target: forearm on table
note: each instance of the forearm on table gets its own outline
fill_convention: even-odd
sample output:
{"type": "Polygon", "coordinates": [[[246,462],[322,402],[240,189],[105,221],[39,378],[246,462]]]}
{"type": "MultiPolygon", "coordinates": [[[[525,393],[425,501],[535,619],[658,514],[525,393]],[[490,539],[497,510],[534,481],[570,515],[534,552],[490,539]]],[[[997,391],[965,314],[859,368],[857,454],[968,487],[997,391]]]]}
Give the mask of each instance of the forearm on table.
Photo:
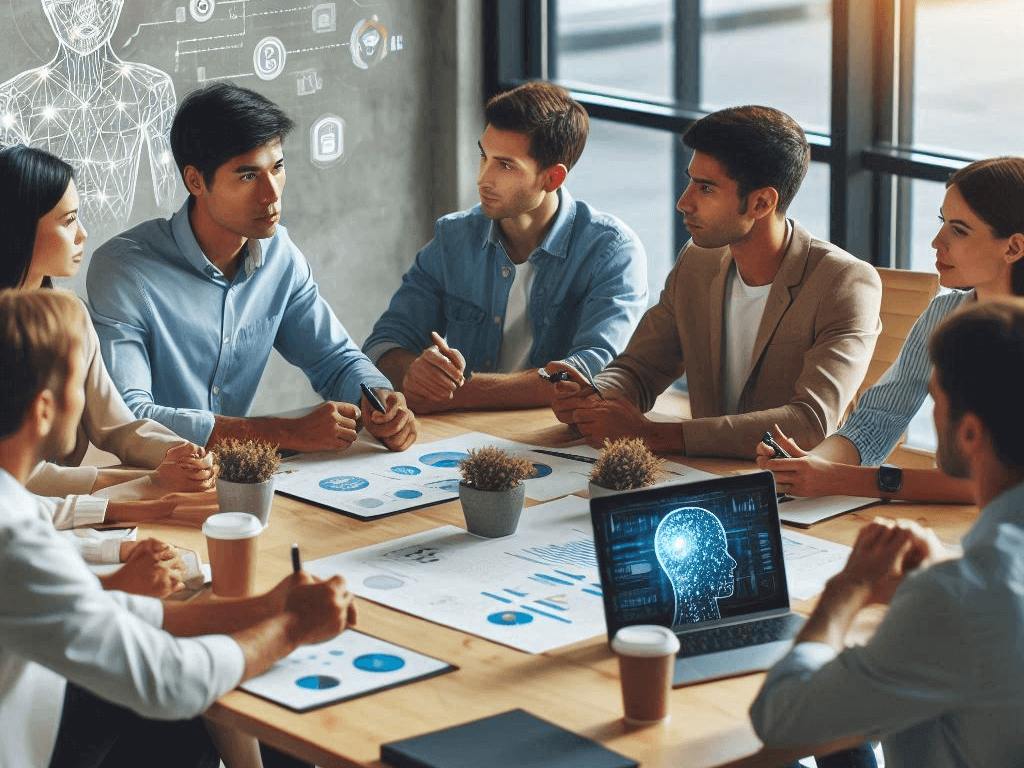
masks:
{"type": "Polygon", "coordinates": [[[266,416],[258,417],[240,417],[216,415],[213,428],[205,447],[211,448],[224,439],[249,440],[258,440],[274,444],[286,449],[291,448],[293,424],[295,420],[285,417],[266,416]]]}
{"type": "Polygon", "coordinates": [[[116,485],[138,479],[146,476],[150,474],[150,470],[129,468],[100,468],[97,473],[97,477],[92,489],[93,492],[116,485]]]}
{"type": "Polygon", "coordinates": [[[232,634],[252,627],[274,616],[277,612],[265,596],[208,602],[185,603],[163,602],[163,629],[176,637],[191,637],[212,634],[232,634]]]}
{"type": "Polygon", "coordinates": [[[883,493],[878,486],[878,468],[870,466],[844,465],[839,464],[830,468],[834,481],[835,493],[858,496],[879,497],[887,499],[920,502],[940,502],[973,503],[974,499],[972,485],[968,480],[951,477],[938,468],[904,468],[900,490],[894,493],[883,493]]]}
{"type": "Polygon", "coordinates": [[[476,373],[456,390],[448,408],[453,409],[476,409],[523,408],[549,406],[555,394],[554,386],[538,377],[536,369],[531,369],[510,373],[476,373]]]}
{"type": "Polygon", "coordinates": [[[851,582],[840,573],[828,581],[814,610],[795,639],[793,643],[810,642],[823,643],[833,648],[838,653],[846,647],[846,635],[856,616],[868,603],[870,598],[870,585],[851,582]]]}

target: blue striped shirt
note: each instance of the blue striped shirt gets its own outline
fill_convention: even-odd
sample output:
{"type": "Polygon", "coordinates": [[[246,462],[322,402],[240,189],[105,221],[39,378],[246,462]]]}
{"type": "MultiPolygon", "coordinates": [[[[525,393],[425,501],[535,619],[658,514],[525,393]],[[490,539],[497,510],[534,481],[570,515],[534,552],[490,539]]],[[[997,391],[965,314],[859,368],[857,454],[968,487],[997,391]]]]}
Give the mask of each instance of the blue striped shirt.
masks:
{"type": "Polygon", "coordinates": [[[862,465],[873,466],[881,464],[893,449],[924,401],[932,368],[928,345],[933,330],[948,314],[961,305],[976,298],[974,291],[954,290],[935,297],[912,328],[897,358],[876,384],[864,392],[851,416],[836,433],[850,440],[858,449],[862,465]]]}

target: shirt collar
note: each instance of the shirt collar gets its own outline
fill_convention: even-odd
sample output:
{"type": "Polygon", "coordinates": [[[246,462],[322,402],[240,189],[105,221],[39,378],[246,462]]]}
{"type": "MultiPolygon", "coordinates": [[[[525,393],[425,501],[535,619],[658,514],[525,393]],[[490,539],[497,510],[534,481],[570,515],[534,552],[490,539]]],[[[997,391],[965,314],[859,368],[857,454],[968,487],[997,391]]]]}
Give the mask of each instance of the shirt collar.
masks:
{"type": "Polygon", "coordinates": [[[1024,528],[1024,482],[1005,491],[992,500],[981,512],[976,522],[963,538],[962,545],[965,551],[972,547],[991,541],[1000,525],[1008,523],[1024,528]]]}
{"type": "MultiPolygon", "coordinates": [[[[206,256],[199,245],[191,226],[189,215],[192,200],[191,196],[171,218],[171,228],[174,239],[186,261],[196,270],[211,277],[221,275],[220,271],[206,256]]],[[[246,277],[251,277],[255,270],[263,265],[264,255],[262,241],[258,239],[248,239],[247,244],[247,254],[244,261],[246,277]]]]}
{"type": "MultiPolygon", "coordinates": [[[[562,186],[556,192],[559,198],[559,204],[551,227],[538,248],[553,256],[565,259],[567,257],[576,211],[576,203],[566,188],[562,186]]],[[[497,221],[491,220],[482,244],[482,248],[500,243],[501,239],[501,229],[497,221]]]]}

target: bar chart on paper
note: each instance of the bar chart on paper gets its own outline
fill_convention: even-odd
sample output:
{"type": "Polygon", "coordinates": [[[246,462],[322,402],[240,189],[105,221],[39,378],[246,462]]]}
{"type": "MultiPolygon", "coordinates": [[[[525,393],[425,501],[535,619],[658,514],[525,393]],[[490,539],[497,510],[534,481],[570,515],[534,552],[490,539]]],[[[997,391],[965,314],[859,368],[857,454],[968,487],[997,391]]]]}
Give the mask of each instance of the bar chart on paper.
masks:
{"type": "Polygon", "coordinates": [[[308,563],[307,570],[321,577],[343,572],[351,590],[358,596],[528,652],[539,653],[598,635],[605,631],[602,593],[596,564],[587,500],[570,497],[525,509],[517,534],[499,539],[482,539],[450,525],[308,563]]]}

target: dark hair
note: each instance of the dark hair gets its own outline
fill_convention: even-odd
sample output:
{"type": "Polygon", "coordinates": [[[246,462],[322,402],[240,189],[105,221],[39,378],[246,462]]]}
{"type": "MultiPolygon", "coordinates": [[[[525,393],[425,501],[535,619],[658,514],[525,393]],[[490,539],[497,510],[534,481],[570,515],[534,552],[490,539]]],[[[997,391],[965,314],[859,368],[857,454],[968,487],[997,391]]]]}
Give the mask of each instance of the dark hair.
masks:
{"type": "Polygon", "coordinates": [[[0,420],[0,438],[6,438],[20,428],[32,402],[41,390],[48,389],[63,401],[65,383],[70,371],[70,356],[75,346],[83,343],[83,329],[86,321],[81,303],[71,293],[60,290],[20,290],[7,288],[0,291],[0,420]]]}
{"type": "MultiPolygon", "coordinates": [[[[989,226],[995,237],[1005,239],[1017,233],[1024,234],[1024,157],[1003,156],[976,161],[954,172],[946,183],[947,188],[955,186],[971,210],[989,226]]],[[[1024,259],[1019,259],[1011,265],[1011,285],[1014,295],[1024,296],[1024,259]]]]}
{"type": "MultiPolygon", "coordinates": [[[[0,288],[17,288],[23,286],[29,274],[39,220],[48,213],[60,202],[73,178],[73,169],[69,164],[47,151],[18,144],[0,151],[0,230],[3,234],[0,261],[0,288]]],[[[46,277],[43,285],[50,287],[52,282],[46,277]]]]}
{"type": "Polygon", "coordinates": [[[954,423],[967,413],[975,413],[989,433],[995,453],[1001,462],[1009,468],[1024,470],[1024,442],[1019,438],[1024,431],[1024,407],[1020,395],[1020,383],[1024,378],[1024,299],[1016,297],[998,297],[982,302],[973,303],[951,314],[935,331],[930,342],[930,351],[938,382],[949,401],[950,421],[954,423]]]}
{"type": "Polygon", "coordinates": [[[721,164],[729,177],[737,182],[739,198],[745,209],[747,195],[757,189],[772,186],[778,193],[777,211],[781,216],[787,211],[805,176],[810,162],[810,146],[800,125],[791,117],[777,109],[761,106],[740,106],[715,112],[700,119],[688,128],[681,139],[686,146],[711,157],[721,164]]]}
{"type": "Polygon", "coordinates": [[[200,172],[206,184],[212,186],[215,170],[232,158],[244,154],[275,140],[282,140],[296,125],[276,104],[257,92],[228,83],[221,82],[191,92],[181,101],[171,127],[170,142],[175,161],[183,177],[186,166],[193,166],[200,172]]]}
{"type": "Polygon", "coordinates": [[[485,106],[485,122],[495,128],[526,134],[530,140],[529,153],[542,170],[560,163],[571,169],[579,159],[585,146],[589,131],[589,119],[585,109],[562,88],[543,81],[532,81],[492,97],[485,106]]]}

